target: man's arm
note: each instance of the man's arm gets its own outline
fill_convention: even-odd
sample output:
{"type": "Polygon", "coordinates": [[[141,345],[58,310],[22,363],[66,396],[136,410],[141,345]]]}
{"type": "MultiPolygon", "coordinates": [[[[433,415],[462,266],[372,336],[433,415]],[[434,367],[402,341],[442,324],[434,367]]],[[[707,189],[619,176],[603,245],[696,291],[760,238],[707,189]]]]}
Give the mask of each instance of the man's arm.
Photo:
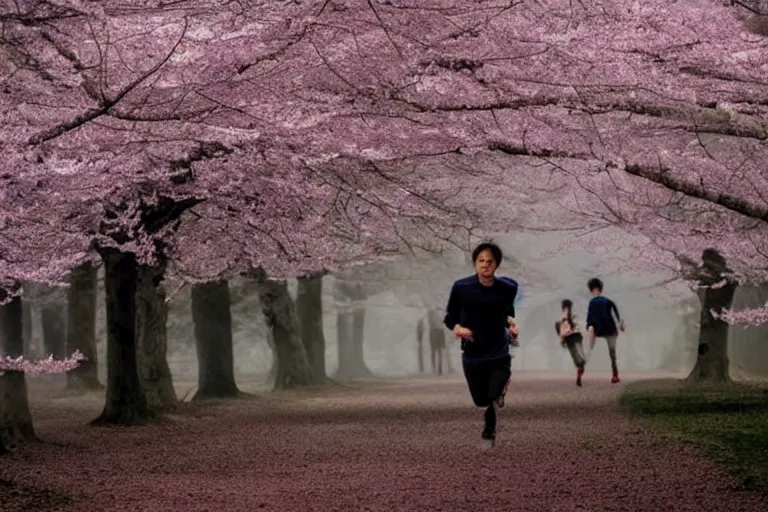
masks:
{"type": "Polygon", "coordinates": [[[519,328],[515,319],[515,312],[514,303],[518,290],[518,285],[514,280],[507,278],[505,280],[509,287],[508,295],[505,298],[506,302],[505,307],[507,326],[508,327],[507,332],[510,338],[512,346],[518,346],[517,339],[519,335],[519,328]]]}
{"type": "Polygon", "coordinates": [[[505,312],[508,319],[508,324],[511,324],[510,319],[515,319],[515,310],[514,303],[516,296],[518,292],[518,285],[514,280],[510,279],[505,279],[505,282],[509,285],[509,290],[508,294],[506,298],[505,312]]]}
{"type": "Polygon", "coordinates": [[[578,316],[573,315],[571,318],[571,326],[574,331],[576,331],[580,330],[580,321],[578,316]]]}
{"type": "Polygon", "coordinates": [[[455,282],[451,289],[444,319],[444,324],[449,330],[453,330],[460,320],[461,310],[459,295],[457,289],[455,282]]]}
{"type": "Polygon", "coordinates": [[[609,305],[610,311],[611,311],[615,314],[616,318],[619,322],[621,322],[621,318],[617,307],[615,303],[611,300],[609,300],[609,305]]]}

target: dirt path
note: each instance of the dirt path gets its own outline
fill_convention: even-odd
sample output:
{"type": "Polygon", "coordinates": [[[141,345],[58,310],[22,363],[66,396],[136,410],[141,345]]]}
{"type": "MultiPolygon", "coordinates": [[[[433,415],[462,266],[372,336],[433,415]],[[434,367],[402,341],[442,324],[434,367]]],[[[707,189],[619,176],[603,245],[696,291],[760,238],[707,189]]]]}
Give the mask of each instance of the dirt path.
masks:
{"type": "MultiPolygon", "coordinates": [[[[491,449],[480,439],[481,411],[473,407],[461,378],[400,380],[379,384],[319,391],[308,394],[270,394],[204,408],[197,417],[177,416],[165,424],[133,429],[90,428],[82,425],[100,411],[99,400],[58,399],[32,402],[38,433],[48,443],[0,459],[0,479],[40,488],[54,488],[74,495],[72,510],[93,511],[430,511],[621,511],[762,512],[768,509],[768,502],[757,495],[738,491],[720,469],[689,451],[656,443],[644,430],[644,424],[619,414],[615,405],[621,386],[611,386],[607,375],[593,376],[578,390],[569,379],[517,376],[500,419],[496,447],[491,449]]],[[[6,497],[2,511],[22,510],[6,497]]]]}

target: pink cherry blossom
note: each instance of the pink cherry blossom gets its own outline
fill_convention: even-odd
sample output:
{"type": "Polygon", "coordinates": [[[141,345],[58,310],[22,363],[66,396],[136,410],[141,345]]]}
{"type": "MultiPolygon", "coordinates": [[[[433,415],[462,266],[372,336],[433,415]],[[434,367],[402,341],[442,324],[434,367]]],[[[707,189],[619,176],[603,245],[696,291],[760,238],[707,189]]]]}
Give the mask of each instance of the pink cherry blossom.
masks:
{"type": "Polygon", "coordinates": [[[437,250],[447,244],[466,245],[473,235],[529,227],[584,227],[571,244],[610,252],[614,246],[631,254],[626,269],[676,267],[681,257],[697,259],[704,248],[715,247],[725,256],[738,279],[757,281],[768,279],[768,176],[764,169],[768,91],[764,36],[752,29],[743,6],[701,0],[581,3],[436,0],[429,1],[244,3],[220,0],[174,4],[29,0],[1,7],[4,27],[0,143],[5,160],[0,181],[0,278],[56,283],[98,247],[120,247],[148,265],[169,257],[169,279],[192,281],[231,276],[257,266],[276,276],[292,276],[389,258],[417,249],[437,250]],[[147,212],[172,203],[185,206],[180,223],[154,221],[147,212]],[[615,236],[616,225],[634,238],[615,236]]]}
{"type": "Polygon", "coordinates": [[[34,361],[28,360],[21,356],[15,358],[8,356],[4,356],[0,355],[0,375],[7,371],[23,372],[28,375],[50,374],[65,373],[78,367],[81,362],[87,360],[80,351],[75,351],[70,357],[60,360],[54,359],[52,355],[45,359],[34,361]]]}

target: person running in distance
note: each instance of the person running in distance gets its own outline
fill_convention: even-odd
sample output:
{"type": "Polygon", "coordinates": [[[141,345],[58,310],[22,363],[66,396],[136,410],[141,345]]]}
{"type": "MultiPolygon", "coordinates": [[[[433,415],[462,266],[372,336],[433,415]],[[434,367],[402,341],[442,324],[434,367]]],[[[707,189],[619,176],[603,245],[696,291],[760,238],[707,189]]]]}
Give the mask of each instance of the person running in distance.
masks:
{"type": "Polygon", "coordinates": [[[579,329],[578,321],[572,313],[573,301],[566,299],[561,302],[562,314],[562,318],[554,324],[560,340],[561,346],[568,349],[575,365],[577,369],[577,374],[576,385],[582,387],[582,378],[585,366],[585,357],[583,345],[583,337],[579,329]]]}
{"type": "Polygon", "coordinates": [[[481,435],[483,439],[494,440],[496,432],[496,406],[503,407],[506,393],[511,378],[511,356],[509,348],[510,343],[516,346],[519,332],[515,318],[514,302],[518,288],[516,281],[505,277],[496,277],[495,273],[503,257],[501,249],[495,244],[486,242],[479,245],[471,252],[476,274],[457,280],[452,286],[443,323],[461,342],[463,368],[471,397],[476,406],[485,408],[483,429],[481,435]]]}
{"type": "Polygon", "coordinates": [[[602,295],[603,287],[602,281],[597,278],[591,278],[587,284],[589,289],[593,296],[589,303],[586,322],[586,327],[589,333],[590,353],[593,348],[597,337],[601,337],[606,339],[610,355],[613,376],[611,382],[616,383],[620,382],[616,357],[616,343],[619,331],[624,332],[625,326],[616,305],[613,301],[602,295]],[[613,313],[619,322],[618,330],[614,320],[613,313]]]}
{"type": "Polygon", "coordinates": [[[439,375],[443,375],[443,360],[445,360],[447,365],[447,371],[452,374],[450,355],[447,349],[447,341],[446,332],[441,321],[441,313],[439,309],[430,309],[427,315],[428,319],[431,366],[433,372],[439,375]]]}

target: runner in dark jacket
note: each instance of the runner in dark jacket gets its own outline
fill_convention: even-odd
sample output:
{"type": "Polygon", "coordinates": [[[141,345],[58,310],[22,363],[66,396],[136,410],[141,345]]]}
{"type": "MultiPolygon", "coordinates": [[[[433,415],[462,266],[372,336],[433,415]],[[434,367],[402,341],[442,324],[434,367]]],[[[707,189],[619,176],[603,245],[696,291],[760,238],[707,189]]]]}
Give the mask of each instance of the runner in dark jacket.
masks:
{"type": "Polygon", "coordinates": [[[613,301],[602,295],[603,287],[602,281],[597,278],[593,278],[588,281],[588,287],[593,296],[588,307],[586,326],[589,334],[590,348],[590,355],[597,337],[606,338],[612,367],[612,383],[620,382],[617,364],[616,351],[616,343],[619,331],[623,332],[625,328],[623,320],[621,320],[617,306],[613,301]],[[614,314],[619,323],[618,329],[614,318],[614,314]]]}
{"type": "Polygon", "coordinates": [[[495,439],[496,427],[496,406],[503,407],[511,375],[511,357],[509,349],[510,342],[517,344],[518,329],[515,319],[514,302],[518,287],[516,282],[510,278],[496,277],[495,272],[502,260],[501,248],[491,243],[484,243],[477,246],[472,253],[476,274],[456,281],[451,290],[444,323],[461,342],[463,368],[471,396],[476,406],[485,408],[485,422],[481,437],[491,440],[495,439]]]}

